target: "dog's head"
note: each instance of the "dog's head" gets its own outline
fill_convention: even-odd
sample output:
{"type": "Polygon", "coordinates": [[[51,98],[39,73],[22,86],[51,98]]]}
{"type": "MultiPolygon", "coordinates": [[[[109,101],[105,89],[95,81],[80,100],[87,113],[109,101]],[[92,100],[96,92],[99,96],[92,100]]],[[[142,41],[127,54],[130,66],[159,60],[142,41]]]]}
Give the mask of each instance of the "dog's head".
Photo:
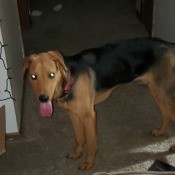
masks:
{"type": "Polygon", "coordinates": [[[28,69],[28,72],[29,80],[31,84],[40,103],[40,111],[42,116],[51,116],[52,112],[52,107],[51,102],[53,98],[55,91],[57,91],[57,93],[61,93],[62,83],[63,78],[67,69],[64,63],[63,57],[62,56],[59,52],[55,51],[44,52],[46,53],[35,54],[31,55],[25,58],[23,64],[23,77],[25,73],[28,69]]]}

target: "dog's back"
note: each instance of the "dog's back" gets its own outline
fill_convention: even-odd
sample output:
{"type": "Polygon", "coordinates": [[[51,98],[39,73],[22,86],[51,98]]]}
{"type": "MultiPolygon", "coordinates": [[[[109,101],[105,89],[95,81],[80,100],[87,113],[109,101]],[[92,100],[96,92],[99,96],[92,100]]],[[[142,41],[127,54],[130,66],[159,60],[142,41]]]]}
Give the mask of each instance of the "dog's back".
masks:
{"type": "Polygon", "coordinates": [[[71,69],[72,74],[77,75],[89,71],[89,67],[93,69],[96,75],[96,90],[99,91],[113,87],[117,84],[129,82],[147,72],[171,46],[172,45],[160,39],[154,38],[139,38],[135,39],[123,40],[125,41],[105,45],[101,47],[93,49],[89,49],[82,52],[76,55],[70,57],[66,57],[65,62],[67,66],[71,69]]]}

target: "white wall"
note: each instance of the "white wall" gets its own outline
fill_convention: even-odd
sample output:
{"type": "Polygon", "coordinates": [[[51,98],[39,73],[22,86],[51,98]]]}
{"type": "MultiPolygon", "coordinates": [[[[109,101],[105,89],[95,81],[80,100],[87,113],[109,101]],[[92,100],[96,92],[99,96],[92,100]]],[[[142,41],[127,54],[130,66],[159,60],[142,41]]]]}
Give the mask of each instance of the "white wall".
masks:
{"type": "MultiPolygon", "coordinates": [[[[3,101],[0,102],[0,105],[3,105],[3,102],[6,106],[6,133],[12,133],[19,132],[20,128],[21,113],[22,103],[22,97],[23,85],[21,73],[21,66],[22,60],[24,56],[23,51],[23,47],[19,18],[17,4],[17,0],[0,0],[0,21],[1,19],[0,26],[1,39],[3,43],[3,44],[7,44],[7,46],[3,48],[3,51],[2,56],[6,61],[7,67],[11,67],[12,68],[8,71],[8,75],[12,78],[9,83],[9,89],[10,89],[13,96],[16,100],[15,102],[11,99],[3,101]]],[[[2,70],[0,76],[2,80],[7,76],[7,72],[2,70]]],[[[0,81],[0,86],[3,88],[1,83],[0,81]]],[[[0,68],[2,68],[2,64],[1,66],[0,68]]],[[[0,97],[1,99],[1,95],[0,93],[0,97]]]]}
{"type": "Polygon", "coordinates": [[[6,121],[6,133],[18,132],[17,122],[16,117],[16,115],[14,107],[13,99],[10,98],[10,97],[12,94],[10,81],[8,79],[8,73],[6,69],[7,68],[6,55],[5,57],[4,47],[2,47],[3,42],[1,28],[0,29],[0,52],[1,50],[0,59],[1,57],[0,62],[0,106],[1,108],[4,104],[5,105],[6,121]],[[7,92],[6,91],[6,90],[10,91],[10,94],[7,92]]]}
{"type": "Polygon", "coordinates": [[[167,41],[175,43],[175,0],[155,0],[155,13],[154,20],[153,31],[153,35],[154,37],[158,37],[163,39],[167,41]]]}

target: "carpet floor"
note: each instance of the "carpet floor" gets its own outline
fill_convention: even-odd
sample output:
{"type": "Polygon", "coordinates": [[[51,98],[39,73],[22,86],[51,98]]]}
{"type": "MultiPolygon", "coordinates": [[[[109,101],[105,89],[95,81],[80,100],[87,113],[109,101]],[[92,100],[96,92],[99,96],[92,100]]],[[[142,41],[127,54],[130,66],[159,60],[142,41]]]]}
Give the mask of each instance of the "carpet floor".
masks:
{"type": "MultiPolygon", "coordinates": [[[[97,115],[98,149],[95,165],[93,169],[88,171],[80,171],[77,169],[79,165],[84,159],[85,155],[81,158],[77,160],[72,160],[66,159],[66,155],[75,146],[72,126],[68,116],[59,108],[55,107],[55,112],[52,118],[46,119],[39,116],[38,102],[27,80],[25,83],[24,93],[23,114],[21,127],[22,131],[22,137],[20,141],[7,142],[7,153],[0,156],[0,175],[88,175],[100,171],[124,171],[131,170],[135,171],[140,170],[146,171],[156,159],[158,159],[175,166],[175,154],[168,151],[169,147],[175,139],[175,131],[174,124],[171,125],[166,136],[154,138],[150,135],[150,131],[160,126],[161,116],[159,108],[148,90],[146,86],[135,83],[126,84],[117,89],[107,101],[96,106],[97,115]]],[[[146,36],[148,35],[143,25],[138,19],[136,15],[136,0],[131,0],[66,0],[62,1],[53,0],[49,1],[45,0],[30,0],[31,11],[38,10],[41,16],[31,16],[32,25],[30,30],[26,31],[23,35],[25,51],[26,55],[51,50],[61,50],[64,54],[71,55],[77,53],[81,50],[102,45],[102,44],[117,40],[146,36]],[[63,5],[60,11],[54,11],[53,8],[60,3],[63,5]]]]}

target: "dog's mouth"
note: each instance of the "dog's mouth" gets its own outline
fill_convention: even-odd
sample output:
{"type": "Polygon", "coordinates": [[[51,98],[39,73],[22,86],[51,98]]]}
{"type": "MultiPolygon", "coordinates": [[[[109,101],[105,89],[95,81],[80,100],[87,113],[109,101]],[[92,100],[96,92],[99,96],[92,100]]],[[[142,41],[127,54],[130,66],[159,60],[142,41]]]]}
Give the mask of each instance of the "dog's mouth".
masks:
{"type": "Polygon", "coordinates": [[[51,117],[53,112],[52,102],[50,101],[46,101],[48,102],[40,102],[40,115],[43,117],[51,117]]]}

